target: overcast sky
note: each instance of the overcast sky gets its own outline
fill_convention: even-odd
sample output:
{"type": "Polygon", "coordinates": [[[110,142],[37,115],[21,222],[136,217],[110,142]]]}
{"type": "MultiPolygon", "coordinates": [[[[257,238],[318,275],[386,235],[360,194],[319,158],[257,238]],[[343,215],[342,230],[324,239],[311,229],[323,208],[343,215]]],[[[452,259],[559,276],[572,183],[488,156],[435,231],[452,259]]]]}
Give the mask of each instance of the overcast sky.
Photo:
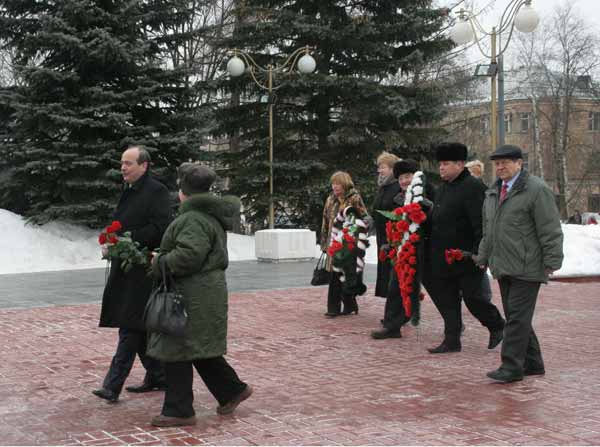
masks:
{"type": "MultiPolygon", "coordinates": [[[[533,0],[532,5],[542,18],[551,14],[556,7],[564,3],[570,3],[589,21],[591,25],[599,26],[600,18],[600,0],[533,0]]],[[[484,8],[487,12],[484,16],[480,18],[483,23],[490,28],[497,24],[502,14],[511,0],[469,0],[468,3],[474,3],[476,12],[484,8]]],[[[440,5],[445,6],[452,6],[460,2],[457,0],[437,0],[440,5]]]]}
{"type": "MultiPolygon", "coordinates": [[[[583,18],[590,27],[598,29],[598,35],[600,35],[600,0],[533,0],[532,5],[539,15],[542,20],[552,15],[555,9],[561,5],[567,3],[574,5],[574,10],[577,15],[583,18]]],[[[478,18],[487,31],[491,31],[492,26],[498,26],[501,16],[511,1],[512,0],[465,0],[469,5],[473,4],[473,12],[477,12],[482,11],[478,18]]],[[[484,57],[474,48],[468,52],[468,59],[471,61],[478,60],[484,57]]],[[[444,6],[451,7],[457,4],[461,0],[437,0],[438,6],[444,6]]],[[[489,45],[489,38],[485,38],[484,47],[489,45]]],[[[452,15],[460,9],[460,6],[453,10],[452,15]]]]}

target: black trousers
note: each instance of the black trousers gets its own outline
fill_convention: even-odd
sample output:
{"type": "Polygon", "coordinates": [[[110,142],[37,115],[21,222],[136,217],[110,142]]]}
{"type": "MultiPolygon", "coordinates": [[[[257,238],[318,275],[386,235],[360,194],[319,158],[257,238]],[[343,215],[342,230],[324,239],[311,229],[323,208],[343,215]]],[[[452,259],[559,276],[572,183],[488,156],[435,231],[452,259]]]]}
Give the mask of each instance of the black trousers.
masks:
{"type": "Polygon", "coordinates": [[[133,329],[120,328],[117,349],[103,383],[103,388],[108,389],[119,394],[131,370],[137,353],[142,364],[146,370],[146,374],[144,379],[144,383],[155,384],[161,384],[165,382],[164,370],[161,364],[158,360],[151,358],[146,355],[146,332],[133,329]]]}
{"type": "Polygon", "coordinates": [[[503,277],[498,280],[505,314],[507,320],[504,330],[504,337],[501,352],[502,363],[501,368],[508,371],[512,374],[522,375],[524,369],[544,370],[544,364],[539,343],[532,326],[532,321],[540,285],[540,282],[531,282],[509,277],[503,277]]]}
{"type": "Polygon", "coordinates": [[[504,321],[496,306],[482,298],[482,282],[483,270],[454,277],[441,277],[433,276],[430,271],[424,278],[424,285],[441,315],[444,321],[445,331],[445,341],[451,345],[460,345],[461,313],[461,296],[472,315],[479,320],[481,324],[491,331],[504,328],[504,321]]]}
{"type": "Polygon", "coordinates": [[[393,331],[397,331],[408,321],[404,308],[400,291],[398,278],[393,268],[390,271],[390,279],[387,297],[384,310],[383,326],[387,329],[393,331]]]}
{"type": "Polygon", "coordinates": [[[171,362],[165,363],[167,385],[162,412],[163,416],[180,417],[190,417],[195,415],[193,404],[193,365],[208,389],[220,405],[225,405],[246,389],[247,385],[241,381],[233,368],[232,368],[221,355],[220,357],[205,359],[198,359],[191,361],[171,362]]]}
{"type": "Polygon", "coordinates": [[[488,274],[485,271],[482,277],[482,290],[481,295],[483,300],[490,302],[492,301],[492,293],[490,281],[488,274]]]}
{"type": "MultiPolygon", "coordinates": [[[[341,312],[341,304],[344,303],[344,309],[349,310],[356,309],[357,307],[356,295],[348,295],[343,293],[342,287],[342,283],[340,280],[340,273],[332,271],[330,273],[330,278],[328,290],[327,307],[327,313],[337,313],[341,312]]],[[[362,272],[359,274],[362,279],[362,272]]]]}

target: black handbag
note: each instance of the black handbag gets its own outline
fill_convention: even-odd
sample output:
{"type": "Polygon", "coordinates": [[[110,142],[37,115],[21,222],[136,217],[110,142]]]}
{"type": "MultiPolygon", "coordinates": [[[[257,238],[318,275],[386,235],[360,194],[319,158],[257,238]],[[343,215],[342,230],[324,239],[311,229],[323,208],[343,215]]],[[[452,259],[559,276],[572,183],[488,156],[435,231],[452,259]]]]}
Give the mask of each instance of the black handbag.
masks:
{"type": "Polygon", "coordinates": [[[144,312],[144,321],[147,332],[156,332],[177,337],[181,337],[184,335],[188,317],[183,301],[183,296],[176,290],[174,281],[171,274],[167,275],[164,259],[159,259],[159,265],[162,276],[162,280],[158,286],[151,293],[144,312]]]}
{"type": "Polygon", "coordinates": [[[315,286],[324,285],[328,284],[329,282],[330,273],[326,269],[327,256],[325,252],[322,252],[313,272],[313,276],[311,281],[311,285],[315,286]]]}

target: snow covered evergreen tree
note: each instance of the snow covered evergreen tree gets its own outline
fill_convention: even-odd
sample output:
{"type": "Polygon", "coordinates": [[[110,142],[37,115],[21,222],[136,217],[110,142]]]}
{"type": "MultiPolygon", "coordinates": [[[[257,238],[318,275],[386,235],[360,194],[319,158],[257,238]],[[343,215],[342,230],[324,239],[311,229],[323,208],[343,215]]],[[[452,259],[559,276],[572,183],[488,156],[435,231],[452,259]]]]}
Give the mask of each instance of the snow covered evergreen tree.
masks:
{"type": "Polygon", "coordinates": [[[161,31],[186,20],[189,12],[185,1],[42,0],[0,0],[0,40],[6,43],[15,54],[17,80],[16,85],[0,90],[0,109],[11,110],[9,135],[0,146],[0,169],[9,180],[0,185],[1,207],[10,206],[15,196],[21,194],[24,200],[22,212],[33,221],[40,223],[57,218],[96,227],[105,224],[118,196],[120,187],[119,161],[122,150],[132,144],[144,144],[151,150],[155,167],[169,175],[179,163],[198,151],[200,140],[198,130],[202,117],[193,101],[185,100],[193,95],[194,84],[189,82],[190,67],[165,66],[163,54],[180,39],[190,38],[173,32],[166,34],[161,31]]]}
{"type": "MultiPolygon", "coordinates": [[[[439,85],[433,82],[423,82],[413,75],[414,71],[448,51],[453,45],[440,33],[446,19],[446,10],[434,9],[430,0],[379,0],[359,1],[337,0],[240,0],[237,4],[238,22],[232,36],[221,42],[222,47],[242,49],[263,66],[270,64],[280,65],[297,47],[313,46],[317,67],[315,74],[280,77],[274,83],[281,87],[276,91],[274,121],[274,177],[277,224],[288,222],[318,228],[325,196],[330,192],[329,177],[335,170],[348,170],[368,202],[375,187],[375,156],[385,148],[406,147],[424,151],[436,131],[429,124],[443,115],[444,107],[439,85]]],[[[235,136],[237,143],[226,157],[232,192],[242,196],[248,219],[264,226],[268,208],[268,133],[267,104],[259,102],[264,92],[256,87],[250,75],[223,82],[224,90],[240,95],[241,101],[221,110],[217,134],[235,136]]]]}

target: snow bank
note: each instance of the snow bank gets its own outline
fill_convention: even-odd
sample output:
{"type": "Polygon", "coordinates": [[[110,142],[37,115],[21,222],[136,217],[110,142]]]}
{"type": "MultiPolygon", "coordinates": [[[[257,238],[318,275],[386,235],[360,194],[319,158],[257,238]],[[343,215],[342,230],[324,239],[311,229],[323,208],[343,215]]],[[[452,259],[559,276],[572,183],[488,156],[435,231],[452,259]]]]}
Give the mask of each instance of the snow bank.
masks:
{"type": "Polygon", "coordinates": [[[564,238],[563,249],[565,258],[561,269],[554,274],[555,277],[564,276],[579,276],[600,275],[600,225],[577,225],[567,224],[562,226],[564,234],[564,238]]]}
{"type": "MultiPolygon", "coordinates": [[[[568,225],[562,225],[564,236],[563,248],[565,258],[561,269],[554,273],[554,277],[600,275],[600,225],[568,225]]],[[[367,252],[366,258],[366,262],[370,264],[377,264],[376,242],[374,238],[370,238],[371,244],[367,252]]]]}
{"type": "MultiPolygon", "coordinates": [[[[79,269],[94,268],[104,268],[107,261],[100,259],[100,247],[98,243],[98,236],[101,230],[92,230],[61,222],[54,222],[41,226],[27,225],[22,217],[6,210],[0,208],[0,227],[4,229],[4,237],[0,238],[0,274],[79,269]]],[[[228,241],[230,261],[235,261],[255,259],[254,254],[254,237],[235,234],[228,234],[228,241]]]]}

